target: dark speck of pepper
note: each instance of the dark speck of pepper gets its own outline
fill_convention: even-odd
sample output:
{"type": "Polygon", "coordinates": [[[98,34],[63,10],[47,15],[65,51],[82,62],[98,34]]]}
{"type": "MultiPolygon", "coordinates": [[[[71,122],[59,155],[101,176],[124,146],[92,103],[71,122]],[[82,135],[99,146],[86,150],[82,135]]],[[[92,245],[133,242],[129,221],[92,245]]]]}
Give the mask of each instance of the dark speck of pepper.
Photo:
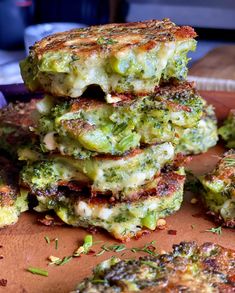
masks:
{"type": "Polygon", "coordinates": [[[0,286],[4,286],[3,287],[7,286],[7,280],[5,279],[0,279],[0,286]]]}
{"type": "Polygon", "coordinates": [[[176,235],[177,233],[177,231],[175,230],[168,230],[168,234],[171,235],[176,235]]]}

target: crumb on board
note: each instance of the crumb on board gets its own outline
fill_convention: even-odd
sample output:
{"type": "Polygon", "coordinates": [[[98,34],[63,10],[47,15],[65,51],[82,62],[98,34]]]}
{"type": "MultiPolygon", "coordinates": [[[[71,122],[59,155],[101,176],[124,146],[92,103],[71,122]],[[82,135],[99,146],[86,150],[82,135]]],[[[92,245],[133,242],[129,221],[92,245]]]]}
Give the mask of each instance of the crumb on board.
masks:
{"type": "Polygon", "coordinates": [[[192,198],[190,202],[192,204],[196,204],[198,201],[198,199],[196,198],[192,198]]]}

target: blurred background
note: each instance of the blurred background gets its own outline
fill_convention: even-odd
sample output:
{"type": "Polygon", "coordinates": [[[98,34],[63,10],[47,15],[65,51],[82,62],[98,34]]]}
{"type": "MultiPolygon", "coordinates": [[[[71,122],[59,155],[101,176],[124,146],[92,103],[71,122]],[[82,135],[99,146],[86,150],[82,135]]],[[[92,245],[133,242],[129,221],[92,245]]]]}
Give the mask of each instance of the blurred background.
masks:
{"type": "Polygon", "coordinates": [[[34,43],[37,39],[57,31],[62,31],[70,28],[112,22],[138,21],[148,19],[161,19],[167,17],[173,21],[180,25],[190,25],[194,27],[199,35],[198,40],[198,47],[196,52],[192,53],[190,65],[201,59],[207,53],[213,49],[222,46],[231,46],[235,44],[235,0],[229,0],[134,0],[29,0],[0,0],[0,84],[8,84],[22,82],[19,72],[18,63],[28,52],[28,47],[34,43]]]}

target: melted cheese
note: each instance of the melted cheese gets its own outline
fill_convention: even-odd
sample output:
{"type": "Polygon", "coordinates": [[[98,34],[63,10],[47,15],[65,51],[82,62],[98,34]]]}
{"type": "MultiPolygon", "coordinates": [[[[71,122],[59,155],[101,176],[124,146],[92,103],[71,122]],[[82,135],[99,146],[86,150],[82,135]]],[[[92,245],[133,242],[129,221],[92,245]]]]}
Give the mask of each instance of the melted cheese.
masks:
{"type": "MultiPolygon", "coordinates": [[[[164,143],[164,144],[152,146],[145,149],[139,154],[125,158],[124,156],[117,160],[108,159],[100,160],[95,159],[85,160],[74,160],[72,159],[59,157],[58,160],[67,164],[67,168],[72,172],[72,170],[78,170],[81,172],[93,181],[92,188],[95,190],[104,191],[110,190],[114,193],[129,188],[135,188],[146,183],[154,177],[166,163],[174,159],[174,149],[171,143],[164,143]]],[[[70,177],[76,180],[76,174],[71,173],[70,177]]]]}
{"type": "MultiPolygon", "coordinates": [[[[174,58],[181,58],[181,53],[186,55],[186,52],[195,48],[195,40],[186,40],[170,42],[161,42],[148,52],[135,50],[119,52],[116,56],[108,56],[104,58],[95,53],[86,58],[81,58],[72,62],[70,56],[66,62],[66,55],[62,51],[58,62],[58,53],[53,54],[47,53],[43,58],[46,67],[35,64],[37,73],[34,79],[28,75],[28,68],[30,61],[26,61],[21,64],[22,75],[29,88],[34,89],[37,82],[43,90],[56,96],[68,96],[76,98],[81,95],[89,85],[99,85],[106,95],[106,101],[109,103],[117,102],[117,97],[112,98],[109,93],[113,92],[124,93],[129,92],[133,93],[153,92],[155,87],[159,84],[160,80],[170,61],[174,58]],[[63,70],[54,67],[55,63],[62,66],[63,70]],[[113,65],[113,58],[116,59],[113,65]],[[55,58],[56,62],[52,62],[55,58]]],[[[176,62],[171,62],[172,71],[167,73],[167,78],[175,77],[181,79],[181,71],[178,70],[176,62]]],[[[184,66],[186,72],[186,58],[184,66]]]]}

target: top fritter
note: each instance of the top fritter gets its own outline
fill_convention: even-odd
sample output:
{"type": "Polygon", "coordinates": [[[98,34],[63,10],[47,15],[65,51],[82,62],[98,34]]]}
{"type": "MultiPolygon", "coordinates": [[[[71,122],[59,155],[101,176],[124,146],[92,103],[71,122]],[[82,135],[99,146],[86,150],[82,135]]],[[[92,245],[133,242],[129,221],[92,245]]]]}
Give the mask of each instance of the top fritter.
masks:
{"type": "Polygon", "coordinates": [[[178,27],[168,19],[158,20],[120,24],[111,24],[71,30],[63,33],[58,33],[47,37],[36,43],[30,50],[30,55],[20,63],[23,78],[29,90],[42,90],[55,96],[80,97],[89,85],[99,85],[105,93],[107,102],[112,103],[122,100],[122,94],[146,94],[154,91],[155,87],[159,85],[161,81],[169,80],[170,78],[185,79],[187,72],[187,54],[189,50],[194,50],[197,44],[193,38],[197,36],[193,28],[186,26],[178,27]]]}

